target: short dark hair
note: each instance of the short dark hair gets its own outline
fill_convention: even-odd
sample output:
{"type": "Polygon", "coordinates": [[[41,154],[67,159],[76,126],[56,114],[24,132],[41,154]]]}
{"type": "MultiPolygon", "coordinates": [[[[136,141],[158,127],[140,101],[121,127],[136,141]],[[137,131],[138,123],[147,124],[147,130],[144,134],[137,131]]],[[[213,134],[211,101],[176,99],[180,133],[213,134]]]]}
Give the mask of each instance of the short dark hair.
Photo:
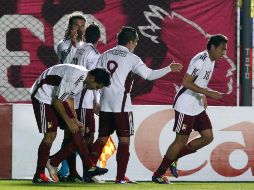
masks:
{"type": "Polygon", "coordinates": [[[221,43],[225,43],[225,45],[228,41],[228,39],[225,35],[221,34],[214,34],[216,35],[212,35],[209,39],[207,45],[207,50],[210,50],[211,49],[211,45],[215,45],[213,46],[218,47],[221,43]]]}
{"type": "Polygon", "coordinates": [[[64,37],[65,39],[69,37],[71,33],[72,28],[75,20],[77,19],[81,19],[85,21],[86,21],[85,17],[83,16],[82,12],[76,11],[74,12],[73,13],[69,15],[68,26],[65,32],[65,36],[64,37]]]}
{"type": "Polygon", "coordinates": [[[103,84],[103,86],[108,87],[111,83],[110,79],[111,79],[110,73],[105,69],[103,68],[96,68],[91,70],[90,69],[89,74],[95,77],[95,82],[97,82],[99,84],[103,84]]]}
{"type": "Polygon", "coordinates": [[[127,26],[123,26],[121,30],[117,35],[118,43],[118,45],[126,45],[128,42],[137,40],[138,38],[137,30],[135,28],[127,26]]]}
{"type": "Polygon", "coordinates": [[[91,43],[93,44],[97,42],[98,42],[98,41],[100,37],[100,31],[99,26],[93,23],[94,24],[90,24],[86,29],[85,34],[85,38],[87,43],[91,43]]]}

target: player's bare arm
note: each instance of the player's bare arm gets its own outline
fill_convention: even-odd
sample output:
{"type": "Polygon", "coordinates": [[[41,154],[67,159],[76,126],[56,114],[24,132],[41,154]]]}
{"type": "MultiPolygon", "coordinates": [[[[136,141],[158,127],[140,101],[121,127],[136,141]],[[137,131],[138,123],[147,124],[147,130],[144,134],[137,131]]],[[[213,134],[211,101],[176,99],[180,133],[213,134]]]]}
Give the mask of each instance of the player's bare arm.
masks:
{"type": "Polygon", "coordinates": [[[76,119],[77,117],[77,116],[74,106],[74,99],[73,98],[69,98],[65,100],[68,102],[68,103],[75,117],[76,119]]]}
{"type": "Polygon", "coordinates": [[[196,76],[192,76],[186,73],[183,80],[183,86],[186,88],[198,93],[200,93],[210,97],[214,99],[221,99],[223,97],[223,93],[218,92],[210,89],[205,89],[200,87],[194,83],[195,77],[196,76]]]}
{"type": "Polygon", "coordinates": [[[88,133],[89,131],[88,127],[84,127],[86,126],[81,122],[78,120],[76,112],[74,106],[74,100],[73,98],[69,98],[65,100],[68,102],[68,103],[75,117],[76,121],[75,121],[77,126],[85,133],[88,133]]]}
{"type": "Polygon", "coordinates": [[[205,109],[207,109],[208,105],[207,99],[206,96],[207,95],[203,95],[202,97],[202,101],[205,109]]]}

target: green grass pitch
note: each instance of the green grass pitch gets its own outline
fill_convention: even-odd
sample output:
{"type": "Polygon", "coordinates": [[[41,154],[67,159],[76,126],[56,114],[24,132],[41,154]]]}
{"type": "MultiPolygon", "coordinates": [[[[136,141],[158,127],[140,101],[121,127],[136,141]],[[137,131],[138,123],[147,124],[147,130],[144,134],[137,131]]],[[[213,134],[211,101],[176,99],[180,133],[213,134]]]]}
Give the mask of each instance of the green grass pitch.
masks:
{"type": "Polygon", "coordinates": [[[81,189],[88,190],[254,190],[254,182],[213,182],[215,183],[207,182],[174,182],[171,184],[163,185],[150,182],[140,182],[137,184],[115,184],[112,182],[107,182],[103,184],[91,184],[83,183],[85,184],[71,183],[54,183],[42,185],[43,184],[34,184],[29,180],[0,180],[0,190],[83,190],[81,189]]]}

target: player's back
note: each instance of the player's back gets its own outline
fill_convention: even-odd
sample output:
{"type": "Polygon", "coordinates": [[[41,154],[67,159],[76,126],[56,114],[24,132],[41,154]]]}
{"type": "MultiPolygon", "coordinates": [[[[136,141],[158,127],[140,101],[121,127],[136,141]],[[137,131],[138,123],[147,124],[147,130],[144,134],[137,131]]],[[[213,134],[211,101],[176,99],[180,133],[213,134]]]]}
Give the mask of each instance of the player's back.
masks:
{"type": "Polygon", "coordinates": [[[84,80],[85,75],[88,71],[84,67],[68,64],[59,64],[61,65],[56,65],[49,68],[41,74],[41,75],[36,81],[34,84],[31,89],[31,91],[32,95],[35,91],[36,92],[35,97],[39,100],[45,103],[51,104],[53,94],[55,94],[57,89],[60,84],[60,83],[66,85],[65,89],[69,88],[73,88],[79,84],[81,89],[83,85],[80,82],[84,80]]]}
{"type": "Polygon", "coordinates": [[[75,54],[71,63],[76,65],[80,65],[85,67],[89,70],[94,69],[96,66],[98,60],[100,56],[99,52],[95,48],[91,43],[87,43],[85,44],[81,44],[83,45],[79,48],[77,50],[75,54]]]}
{"type": "MultiPolygon", "coordinates": [[[[90,70],[95,68],[100,55],[96,48],[90,43],[85,43],[79,48],[77,50],[73,58],[72,63],[73,64],[83,66],[87,69],[90,70]]],[[[75,109],[78,109],[80,105],[80,101],[83,100],[82,105],[83,108],[92,109],[94,105],[94,102],[95,96],[93,90],[86,90],[85,94],[83,96],[80,94],[75,97],[75,109]]]]}
{"type": "Polygon", "coordinates": [[[125,107],[124,111],[129,111],[131,105],[130,98],[130,92],[133,80],[133,72],[136,66],[139,62],[139,58],[128,50],[126,47],[118,45],[102,54],[98,62],[98,67],[102,67],[106,69],[110,72],[111,76],[111,85],[108,87],[101,90],[101,111],[107,111],[120,112],[122,107],[125,107]]]}

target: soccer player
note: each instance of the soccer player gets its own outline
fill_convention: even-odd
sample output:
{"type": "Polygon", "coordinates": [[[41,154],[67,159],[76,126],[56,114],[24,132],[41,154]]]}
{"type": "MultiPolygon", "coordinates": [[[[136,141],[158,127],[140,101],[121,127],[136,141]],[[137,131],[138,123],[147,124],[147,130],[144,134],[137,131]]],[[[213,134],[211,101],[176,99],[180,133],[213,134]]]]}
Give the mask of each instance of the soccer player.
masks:
{"type": "MultiPolygon", "coordinates": [[[[76,150],[78,151],[83,162],[84,169],[88,170],[88,174],[91,176],[103,174],[107,172],[107,170],[95,166],[95,165],[90,158],[86,145],[83,141],[82,131],[84,131],[84,125],[77,119],[74,108],[74,102],[73,98],[83,90],[83,88],[97,90],[110,85],[110,75],[105,69],[95,69],[88,71],[85,67],[68,64],[59,64],[61,65],[56,65],[49,68],[41,74],[39,78],[36,80],[31,89],[31,96],[34,112],[38,127],[40,133],[44,133],[44,136],[38,149],[38,156],[36,173],[33,178],[33,183],[48,183],[50,180],[46,177],[44,173],[51,147],[57,135],[57,127],[65,124],[72,134],[72,142],[68,146],[68,153],[71,153],[76,150]]],[[[55,170],[53,171],[49,171],[52,179],[57,182],[58,178],[55,170]]],[[[65,155],[58,154],[63,157],[70,155],[63,151],[65,155]]],[[[51,166],[55,166],[53,162],[51,166]]]]}
{"type": "Polygon", "coordinates": [[[63,39],[58,43],[57,48],[57,54],[60,61],[60,63],[71,63],[76,52],[78,47],[82,46],[84,43],[84,36],[86,20],[82,13],[77,11],[76,11],[71,14],[70,15],[68,21],[68,26],[65,32],[65,35],[63,39]]]}
{"type": "Polygon", "coordinates": [[[95,164],[98,160],[105,144],[110,135],[115,131],[118,137],[119,142],[116,155],[117,163],[117,174],[115,183],[132,183],[133,181],[129,180],[125,175],[130,154],[129,151],[130,136],[133,135],[133,123],[130,93],[133,80],[133,74],[136,74],[148,80],[154,80],[162,77],[171,72],[180,72],[182,68],[182,65],[177,63],[172,63],[167,67],[157,70],[153,70],[147,67],[139,57],[132,53],[137,45],[138,41],[138,35],[136,29],[129,27],[123,27],[117,36],[118,41],[118,45],[102,54],[98,61],[97,67],[101,67],[107,69],[110,73],[112,78],[110,87],[106,89],[101,89],[99,120],[99,137],[94,143],[91,156],[95,164]]]}
{"type": "MultiPolygon", "coordinates": [[[[69,16],[67,29],[66,29],[64,38],[58,43],[57,48],[57,53],[60,63],[69,63],[74,62],[73,59],[76,54],[77,49],[85,45],[84,38],[86,20],[82,13],[83,12],[76,11],[69,15],[69,16]]],[[[62,162],[61,168],[58,172],[59,181],[77,182],[81,182],[83,180],[82,179],[79,175],[76,169],[76,153],[73,153],[72,155],[62,162]]],[[[64,147],[68,145],[71,140],[71,135],[69,134],[69,130],[65,130],[64,133],[64,138],[62,143],[62,147],[64,147]]],[[[64,129],[63,127],[60,128],[64,129]]]]}
{"type": "MultiPolygon", "coordinates": [[[[98,91],[92,90],[88,90],[84,89],[80,95],[76,97],[74,102],[77,115],[77,118],[88,128],[89,132],[84,134],[84,138],[86,142],[89,151],[90,153],[94,140],[95,126],[95,122],[94,113],[99,115],[99,101],[100,95],[98,91]]],[[[86,29],[85,34],[85,39],[86,43],[81,46],[81,47],[77,49],[76,53],[73,58],[72,63],[83,66],[90,70],[96,67],[97,62],[100,56],[100,54],[96,48],[97,45],[100,38],[100,30],[98,25],[94,24],[90,24],[86,29]]],[[[87,178],[84,170],[84,173],[83,177],[85,182],[101,182],[94,177],[92,178],[87,178]]]]}
{"type": "Polygon", "coordinates": [[[226,52],[228,40],[226,36],[219,34],[210,37],[207,44],[207,49],[194,56],[190,63],[186,73],[183,79],[182,85],[175,97],[173,106],[175,110],[175,121],[173,130],[177,133],[174,142],[169,147],[159,167],[154,173],[152,177],[153,182],[162,184],[169,183],[166,177],[163,176],[169,167],[175,177],[179,177],[172,164],[180,158],[184,156],[195,152],[199,149],[209,144],[213,141],[213,135],[211,122],[206,112],[207,104],[206,96],[215,99],[221,99],[224,94],[208,88],[207,87],[213,72],[214,71],[215,61],[219,60],[226,52]],[[190,134],[192,130],[198,131],[201,136],[187,143],[190,134]]]}

